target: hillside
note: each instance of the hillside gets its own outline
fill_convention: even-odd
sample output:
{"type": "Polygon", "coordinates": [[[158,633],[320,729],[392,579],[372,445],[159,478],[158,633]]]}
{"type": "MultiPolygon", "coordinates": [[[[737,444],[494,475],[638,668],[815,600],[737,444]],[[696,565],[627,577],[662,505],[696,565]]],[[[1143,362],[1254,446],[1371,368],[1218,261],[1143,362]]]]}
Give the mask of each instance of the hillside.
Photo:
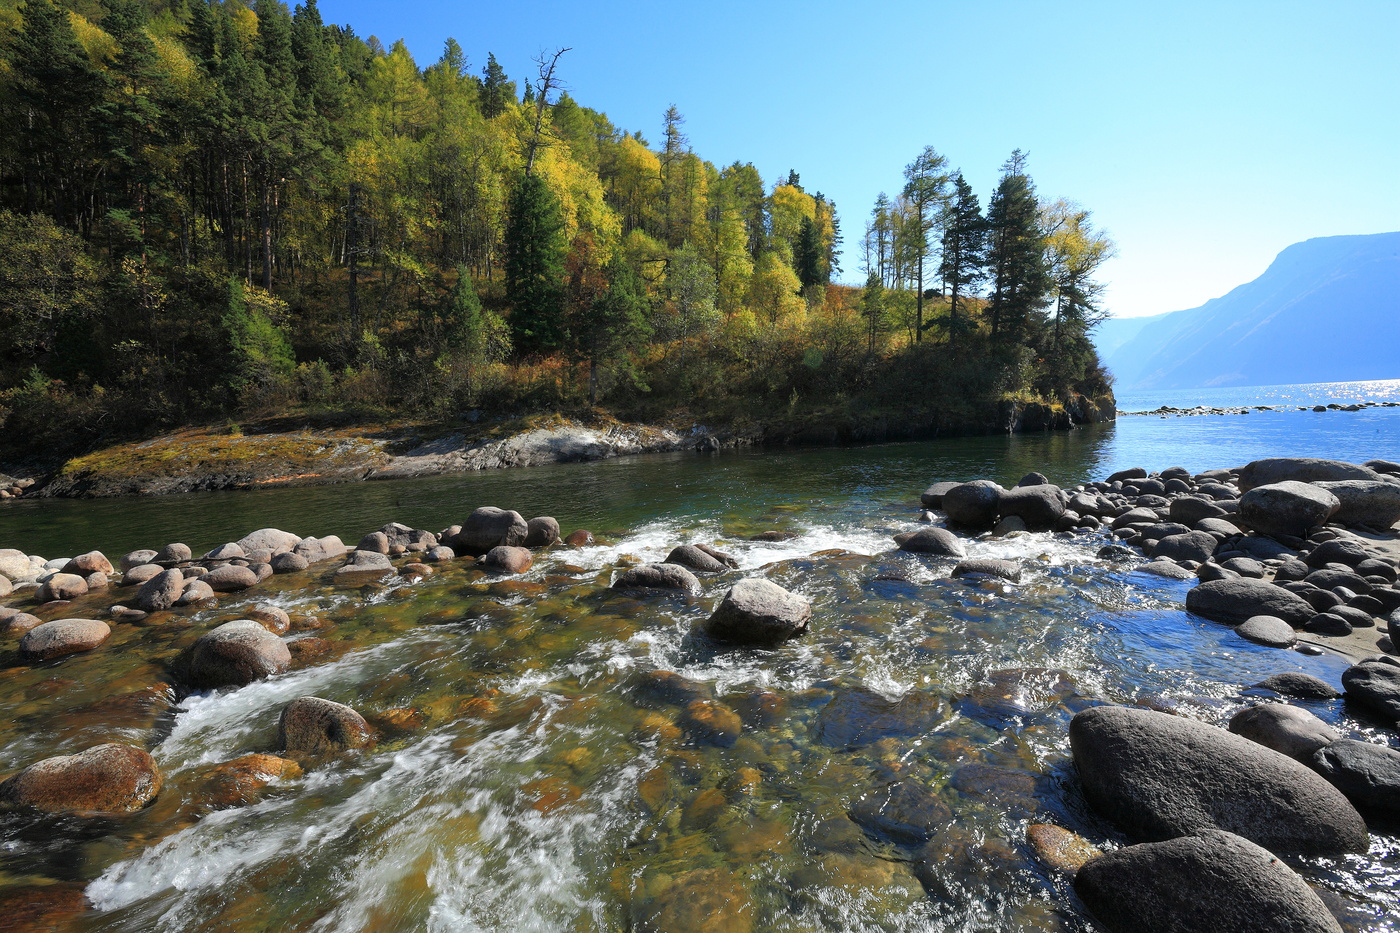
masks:
{"type": "Polygon", "coordinates": [[[1265,385],[1395,378],[1400,372],[1400,232],[1316,238],[1286,247],[1260,277],[1198,307],[1144,319],[1105,322],[1096,340],[1119,390],[1265,385]]]}

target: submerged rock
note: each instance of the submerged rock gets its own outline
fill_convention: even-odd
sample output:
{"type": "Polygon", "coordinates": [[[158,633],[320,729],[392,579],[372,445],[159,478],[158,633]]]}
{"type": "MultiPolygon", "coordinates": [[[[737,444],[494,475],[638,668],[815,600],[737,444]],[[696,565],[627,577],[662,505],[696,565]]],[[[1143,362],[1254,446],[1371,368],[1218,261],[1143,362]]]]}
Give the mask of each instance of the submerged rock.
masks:
{"type": "Polygon", "coordinates": [[[1027,839],[1038,857],[1047,867],[1073,875],[1089,860],[1103,854],[1099,849],[1074,832],[1051,824],[1032,824],[1027,829],[1027,839]]]}
{"type": "Polygon", "coordinates": [[[853,803],[850,812],[851,819],[868,831],[907,845],[916,845],[931,839],[938,829],[953,821],[952,811],[942,800],[921,786],[911,781],[897,781],[887,786],[869,791],[853,803]]]}
{"type": "Polygon", "coordinates": [[[0,784],[0,800],[12,805],[31,808],[51,813],[70,812],[125,813],[137,810],[149,803],[161,789],[162,777],[152,757],[144,750],[121,744],[111,743],[90,748],[76,755],[49,758],[31,765],[0,784]]]}
{"type": "Polygon", "coordinates": [[[719,640],[751,645],[774,647],[787,640],[808,632],[812,604],[806,598],[790,592],[766,579],[746,578],[735,583],[727,592],[704,626],[706,633],[719,640]]]}
{"type": "Polygon", "coordinates": [[[1232,717],[1229,724],[1229,731],[1306,764],[1317,750],[1340,739],[1340,734],[1313,714],[1299,707],[1275,703],[1270,703],[1244,709],[1232,717]]]}
{"type": "Polygon", "coordinates": [[[285,642],[254,620],[244,619],[227,622],[199,637],[181,657],[177,664],[185,679],[196,688],[203,689],[243,685],[287,670],[291,662],[290,652],[285,642]]]}
{"type": "Polygon", "coordinates": [[[700,583],[690,571],[676,564],[648,564],[626,570],[619,574],[612,583],[613,589],[651,589],[672,590],[686,593],[692,596],[698,596],[701,591],[700,583]]]}
{"type": "Polygon", "coordinates": [[[915,532],[896,535],[894,539],[899,548],[904,551],[954,557],[964,557],[966,551],[961,541],[951,532],[941,527],[928,527],[915,532]]]}

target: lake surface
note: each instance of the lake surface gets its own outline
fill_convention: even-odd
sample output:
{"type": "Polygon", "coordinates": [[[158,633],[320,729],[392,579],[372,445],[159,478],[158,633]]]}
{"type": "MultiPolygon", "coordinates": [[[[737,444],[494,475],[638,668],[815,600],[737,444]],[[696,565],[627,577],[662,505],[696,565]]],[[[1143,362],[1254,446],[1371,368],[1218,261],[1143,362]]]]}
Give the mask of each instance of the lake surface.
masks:
{"type": "MultiPolygon", "coordinates": [[[[521,578],[492,578],[459,561],[425,580],[337,585],[320,572],[277,577],[214,608],[116,628],[101,649],[33,667],[11,665],[0,682],[0,773],[109,740],[149,747],[167,779],[152,807],[125,819],[0,820],[0,897],[34,888],[80,890],[90,907],[72,926],[89,931],[517,931],[692,930],[707,912],[737,931],[1090,931],[1066,879],[1043,869],[1024,842],[1029,823],[1057,822],[1108,848],[1123,840],[1083,806],[1065,734],[1072,713],[1099,702],[1145,702],[1221,724],[1249,700],[1240,691],[1271,673],[1302,669],[1339,686],[1344,661],[1261,648],[1181,610],[1187,586],[1099,561],[1100,535],[968,539],[970,556],[1015,558],[1026,570],[1021,585],[949,579],[952,561],[893,552],[892,535],[918,526],[918,493],[933,480],[989,477],[1008,484],[1034,469],[1067,486],[1126,466],[1210,468],[1277,454],[1400,459],[1400,409],[1167,419],[1140,417],[1073,433],[833,449],[680,454],[409,481],[133,500],[16,502],[0,510],[0,544],[53,555],[100,547],[112,554],[181,539],[200,550],[264,525],[355,539],[391,519],[436,531],[488,503],[594,530],[597,546],[546,550],[521,578]],[[380,729],[377,747],[313,766],[236,806],[212,807],[209,769],[249,752],[275,752],[279,710],[305,694],[351,704],[380,729]],[[164,696],[171,662],[197,635],[258,601],[284,606],[314,662],[244,689],[164,696]],[[736,576],[764,576],[813,601],[812,634],[775,651],[724,648],[696,630],[736,576]],[[739,571],[705,580],[702,598],[638,597],[609,589],[618,570],[687,542],[717,543],[738,558],[739,571]],[[940,826],[925,843],[863,830],[848,816],[861,800],[902,782],[921,789],[940,826]],[[728,745],[698,731],[682,707],[697,695],[719,701],[740,717],[743,731],[728,745]],[[691,694],[656,686],[657,670],[687,677],[691,694]],[[785,542],[748,541],[765,530],[792,533],[785,542]]],[[[1367,856],[1293,863],[1334,898],[1354,930],[1392,930],[1400,899],[1400,838],[1377,832],[1367,856]]],[[[1394,736],[1336,704],[1300,703],[1348,734],[1394,744],[1394,736]]],[[[94,615],[124,592],[87,597],[66,612],[94,615]]]]}

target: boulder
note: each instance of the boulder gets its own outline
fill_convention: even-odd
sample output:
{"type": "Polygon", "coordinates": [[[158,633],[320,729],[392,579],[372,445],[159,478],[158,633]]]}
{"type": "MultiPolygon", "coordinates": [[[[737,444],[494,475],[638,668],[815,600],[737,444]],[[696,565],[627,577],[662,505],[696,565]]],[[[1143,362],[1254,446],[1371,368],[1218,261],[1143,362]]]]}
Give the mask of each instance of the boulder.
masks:
{"type": "Polygon", "coordinates": [[[1048,530],[1065,511],[1065,499],[1059,487],[1048,483],[1032,485],[1019,485],[1000,494],[998,504],[1000,515],[1021,517],[1032,530],[1048,530]]]}
{"type": "Polygon", "coordinates": [[[1157,559],[1133,568],[1137,572],[1146,573],[1172,579],[1188,580],[1197,577],[1194,572],[1172,561],[1165,559],[1157,559]]]}
{"type": "Polygon", "coordinates": [[[345,555],[346,547],[338,536],[327,536],[322,538],[305,538],[293,548],[292,553],[303,558],[310,564],[345,555]]]}
{"type": "Polygon", "coordinates": [[[1325,681],[1313,675],[1300,672],[1284,672],[1269,676],[1259,683],[1252,685],[1249,689],[1269,690],[1282,695],[1305,699],[1334,699],[1342,694],[1325,681]]]}
{"type": "Polygon", "coordinates": [[[148,563],[135,566],[123,573],[122,586],[141,585],[163,572],[163,568],[159,565],[152,563],[148,563]]]}
{"type": "Polygon", "coordinates": [[[1307,567],[1318,569],[1332,563],[1344,564],[1349,567],[1355,567],[1373,556],[1359,540],[1344,538],[1335,538],[1321,543],[1304,556],[1302,561],[1307,567]]]}
{"type": "Polygon", "coordinates": [[[698,596],[701,591],[700,583],[690,571],[678,565],[663,563],[659,564],[646,564],[623,571],[613,580],[612,589],[656,589],[680,591],[692,596],[698,596]]]}
{"type": "Polygon", "coordinates": [[[1110,474],[1106,481],[1110,484],[1129,480],[1144,479],[1148,477],[1148,472],[1145,468],[1139,467],[1135,467],[1118,471],[1110,474]]]}
{"type": "Polygon", "coordinates": [[[282,574],[298,572],[308,569],[310,563],[307,557],[294,551],[277,554],[271,559],[270,566],[275,574],[282,574]]]}
{"type": "Polygon", "coordinates": [[[170,564],[186,562],[192,559],[192,550],[186,545],[182,543],[172,543],[166,545],[158,551],[152,562],[160,564],[170,564]]]}
{"type": "Polygon", "coordinates": [[[588,546],[594,544],[594,537],[591,532],[581,529],[573,532],[565,539],[565,544],[571,547],[579,547],[588,546]]]}
{"type": "Polygon", "coordinates": [[[1312,771],[1290,758],[1222,729],[1185,718],[1143,709],[1103,706],[1078,712],[1070,723],[1070,740],[1074,763],[1088,802],[1133,838],[1152,841],[1214,829],[1228,830],[1282,854],[1325,855],[1368,851],[1369,839],[1363,819],[1343,796],[1312,771]]]}
{"type": "Polygon", "coordinates": [[[1216,518],[1227,514],[1225,510],[1213,501],[1205,499],[1192,495],[1185,495],[1174,498],[1169,507],[1169,517],[1172,521],[1179,522],[1188,526],[1193,526],[1198,522],[1207,518],[1216,518]]]}
{"type": "Polygon", "coordinates": [[[1109,933],[1341,933],[1341,927],[1306,881],[1266,849],[1229,832],[1205,831],[1165,841],[1134,845],[1103,854],[1084,863],[1075,876],[1074,889],[1092,915],[1109,933]]]}
{"type": "Polygon", "coordinates": [[[42,602],[61,600],[72,600],[86,594],[89,590],[88,582],[81,576],[61,572],[52,574],[39,586],[38,599],[42,602]]]}
{"type": "Polygon", "coordinates": [[[896,535],[894,539],[900,550],[916,553],[930,554],[938,556],[963,557],[966,553],[964,546],[955,534],[942,527],[927,527],[915,532],[896,535]]]}
{"type": "Polygon", "coordinates": [[[1191,531],[1186,533],[1173,535],[1162,538],[1152,552],[1154,558],[1178,561],[1188,561],[1204,562],[1210,558],[1216,547],[1216,539],[1205,531],[1191,531]]]}
{"type": "Polygon", "coordinates": [[[0,548],[0,575],[13,581],[32,576],[31,564],[27,555],[23,552],[16,549],[6,548],[0,548]]]}
{"type": "Polygon", "coordinates": [[[279,720],[278,737],[279,746],[289,754],[319,756],[364,747],[372,743],[373,735],[370,726],[361,715],[349,706],[316,697],[307,696],[294,700],[283,709],[279,720]]]}
{"type": "Polygon", "coordinates": [[[1231,578],[1200,583],[1187,592],[1186,610],[1213,621],[1233,625],[1242,624],[1254,616],[1265,615],[1276,617],[1295,627],[1302,627],[1314,614],[1314,610],[1307,602],[1289,591],[1266,582],[1244,578],[1231,578]]]}
{"type": "Polygon", "coordinates": [[[252,532],[235,543],[247,552],[264,549],[270,550],[275,554],[290,551],[303,539],[295,535],[275,528],[265,528],[252,532]]]}
{"type": "Polygon", "coordinates": [[[556,519],[552,517],[545,516],[530,519],[527,523],[527,535],[523,546],[529,548],[537,548],[549,546],[561,540],[560,527],[556,519]]]}
{"type": "Polygon", "coordinates": [[[733,569],[738,569],[739,565],[738,559],[728,553],[706,544],[695,544],[696,548],[718,561],[726,567],[733,569]]]}
{"type": "Polygon", "coordinates": [[[85,577],[94,573],[101,573],[109,576],[115,574],[115,569],[109,559],[102,552],[94,550],[77,556],[68,561],[62,572],[85,577]]]}
{"type": "Polygon", "coordinates": [[[42,623],[42,619],[11,607],[0,607],[0,634],[11,637],[22,636],[42,623]]]}
{"type": "Polygon", "coordinates": [[[703,627],[706,633],[718,640],[744,644],[774,647],[789,639],[807,633],[811,614],[811,601],[768,580],[760,578],[746,578],[732,585],[703,627]]]}
{"type": "Polygon", "coordinates": [[[1021,567],[1016,561],[1004,559],[978,558],[961,560],[952,570],[951,576],[955,578],[965,576],[980,575],[997,577],[1018,583],[1020,582],[1022,573],[1021,567]]]}
{"type": "Polygon", "coordinates": [[[242,619],[225,623],[200,636],[181,657],[178,665],[184,678],[195,688],[205,689],[229,686],[241,686],[287,670],[292,659],[286,644],[257,621],[242,619]]]}
{"type": "Polygon", "coordinates": [[[246,558],[247,553],[240,545],[230,542],[217,547],[203,555],[202,560],[211,562],[228,561],[246,558]]]}
{"type": "Polygon", "coordinates": [[[383,531],[375,531],[364,535],[356,545],[356,550],[364,551],[386,555],[390,554],[390,542],[388,537],[383,531]]]}
{"type": "Polygon", "coordinates": [[[29,630],[20,640],[19,651],[22,659],[32,662],[44,661],[70,654],[91,650],[104,642],[110,637],[111,629],[104,621],[84,619],[62,619],[43,623],[29,630]]]}
{"type": "Polygon", "coordinates": [[[480,555],[497,546],[522,546],[529,535],[528,523],[519,513],[492,507],[483,507],[475,510],[463,524],[460,531],[445,542],[460,554],[480,555]]]}
{"type": "Polygon", "coordinates": [[[529,569],[533,562],[533,554],[524,546],[496,546],[478,559],[477,566],[488,572],[506,574],[515,574],[522,573],[529,569]]]}
{"type": "Polygon", "coordinates": [[[439,545],[427,550],[424,555],[424,560],[430,562],[438,562],[449,561],[455,558],[456,554],[450,547],[443,545],[439,545]]]}
{"type": "Polygon", "coordinates": [[[1351,739],[1342,739],[1317,750],[1310,759],[1312,767],[1346,796],[1363,814],[1391,821],[1400,820],[1400,752],[1388,747],[1351,739]]]}
{"type": "Polygon", "coordinates": [[[143,584],[132,601],[132,605],[139,610],[147,612],[165,611],[172,607],[180,597],[185,585],[185,576],[177,569],[172,568],[162,571],[143,584]]]}
{"type": "Polygon", "coordinates": [[[943,494],[942,509],[951,521],[974,528],[988,528],[994,524],[999,514],[998,506],[1002,491],[999,485],[986,479],[957,485],[943,494]]]}
{"type": "Polygon", "coordinates": [[[243,590],[255,585],[260,581],[257,573],[249,567],[229,564],[215,568],[199,579],[216,592],[234,592],[243,590]]]}
{"type": "Polygon", "coordinates": [[[681,545],[672,549],[663,563],[680,565],[698,573],[721,573],[729,569],[724,563],[708,553],[693,545],[681,545]]]}
{"type": "Polygon", "coordinates": [[[1297,636],[1293,627],[1282,620],[1268,615],[1253,616],[1235,628],[1236,633],[1249,640],[1269,647],[1286,648],[1296,644],[1297,636]]]}
{"type": "Polygon", "coordinates": [[[1039,860],[1050,868],[1073,876],[1088,860],[1103,854],[1099,849],[1074,832],[1055,825],[1042,823],[1027,826],[1027,839],[1039,860]]]}
{"type": "Polygon", "coordinates": [[[144,750],[121,744],[110,743],[92,747],[76,755],[48,758],[29,766],[0,784],[0,799],[11,805],[35,809],[50,813],[79,812],[106,813],[128,813],[142,808],[158,794],[162,785],[162,776],[151,755],[144,750]]]}
{"type": "Polygon", "coordinates": [[[263,603],[246,610],[247,618],[257,622],[270,632],[276,635],[284,635],[290,630],[291,620],[287,612],[278,606],[263,603]]]}
{"type": "Polygon", "coordinates": [[[183,589],[173,605],[180,606],[194,605],[204,601],[216,599],[216,593],[203,579],[198,578],[185,581],[183,589]]]}
{"type": "Polygon", "coordinates": [[[1289,481],[1304,483],[1312,483],[1320,481],[1376,480],[1380,475],[1365,467],[1341,461],[1312,458],[1269,458],[1251,462],[1238,471],[1238,485],[1243,492],[1260,486],[1289,481]]]}
{"type": "Polygon", "coordinates": [[[347,562],[336,570],[335,577],[354,577],[364,575],[382,575],[393,571],[393,565],[387,555],[369,551],[353,550],[348,553],[347,562]]]}
{"type": "Polygon", "coordinates": [[[1315,751],[1340,739],[1341,735],[1313,714],[1299,707],[1276,703],[1267,703],[1242,710],[1234,715],[1229,722],[1230,731],[1303,763],[1307,764],[1315,751]]]}
{"type": "Polygon", "coordinates": [[[1284,481],[1253,487],[1240,498],[1239,516],[1250,527],[1261,534],[1305,537],[1312,528],[1323,524],[1340,509],[1340,501],[1337,496],[1317,486],[1305,482],[1284,481]]]}
{"type": "Polygon", "coordinates": [[[1382,532],[1390,528],[1400,519],[1400,483],[1389,480],[1347,480],[1331,482],[1320,482],[1315,484],[1338,498],[1341,506],[1332,517],[1332,521],[1350,526],[1365,526],[1382,532]]]}
{"type": "Polygon", "coordinates": [[[6,577],[0,574],[0,598],[11,596],[14,590],[13,583],[6,577]]]}
{"type": "Polygon", "coordinates": [[[851,819],[868,831],[907,845],[915,845],[930,840],[937,830],[952,822],[953,814],[947,804],[917,783],[905,779],[866,793],[854,802],[849,812],[851,819]]]}
{"type": "Polygon", "coordinates": [[[1023,533],[1031,530],[1026,521],[1019,516],[1009,515],[999,519],[993,527],[991,532],[993,536],[1002,537],[1019,532],[1023,533]]]}
{"type": "Polygon", "coordinates": [[[933,484],[922,493],[920,499],[922,505],[926,508],[941,509],[944,495],[960,483],[944,481],[933,484]]]}
{"type": "Polygon", "coordinates": [[[1349,668],[1342,674],[1342,682],[1347,698],[1383,717],[1393,723],[1400,719],[1400,666],[1382,658],[1369,658],[1349,668]]]}
{"type": "Polygon", "coordinates": [[[120,567],[124,574],[139,566],[149,565],[153,562],[157,554],[156,550],[142,549],[129,552],[120,559],[120,567]]]}

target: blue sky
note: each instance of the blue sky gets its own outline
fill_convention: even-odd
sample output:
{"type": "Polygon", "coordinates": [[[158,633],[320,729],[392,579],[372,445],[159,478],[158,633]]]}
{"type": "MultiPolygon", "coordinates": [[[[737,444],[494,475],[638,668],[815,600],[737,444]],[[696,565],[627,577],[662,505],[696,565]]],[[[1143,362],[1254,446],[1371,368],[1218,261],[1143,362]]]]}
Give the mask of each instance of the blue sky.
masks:
{"type": "Polygon", "coordinates": [[[931,144],[964,172],[984,203],[1009,152],[1023,148],[1040,195],[1079,201],[1117,241],[1120,255],[1104,268],[1109,310],[1126,317],[1193,307],[1261,274],[1278,250],[1308,237],[1400,230],[1400,0],[1145,3],[1006,0],[856,4],[831,2],[571,3],[321,0],[322,16],[389,44],[402,37],[422,67],[439,57],[446,36],[457,38],[477,71],[492,51],[514,80],[533,76],[532,58],[542,50],[572,46],[559,67],[577,101],[606,112],[615,124],[658,141],[663,111],[673,103],[682,111],[694,150],[717,165],[751,160],[769,182],[795,168],[809,191],[820,190],[837,203],[846,243],[843,281],[864,282],[857,245],[876,194],[899,189],[902,167],[931,144]]]}

